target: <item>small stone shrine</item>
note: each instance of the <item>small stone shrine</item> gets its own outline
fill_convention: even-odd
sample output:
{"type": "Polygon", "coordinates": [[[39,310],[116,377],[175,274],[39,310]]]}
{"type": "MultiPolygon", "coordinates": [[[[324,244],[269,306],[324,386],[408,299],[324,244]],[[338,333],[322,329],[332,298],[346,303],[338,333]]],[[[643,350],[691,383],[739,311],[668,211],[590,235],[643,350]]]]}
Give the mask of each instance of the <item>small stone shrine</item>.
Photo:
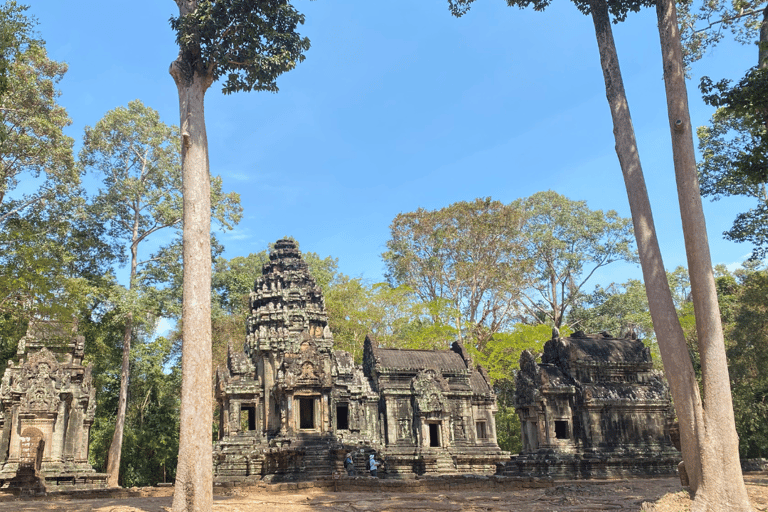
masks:
{"type": "Polygon", "coordinates": [[[570,478],[610,477],[636,475],[674,474],[681,456],[671,443],[670,430],[674,415],[666,382],[660,372],[653,369],[650,350],[637,339],[615,339],[610,334],[586,335],[580,331],[568,338],[561,338],[555,329],[553,338],[545,344],[541,363],[537,364],[533,355],[527,350],[520,357],[520,368],[515,380],[515,407],[521,420],[523,446],[521,454],[499,468],[499,473],[507,475],[545,475],[570,478]]]}
{"type": "Polygon", "coordinates": [[[359,474],[367,474],[365,462],[371,452],[385,462],[378,475],[403,478],[425,473],[494,472],[497,462],[509,456],[497,446],[495,427],[495,397],[486,374],[475,366],[459,343],[444,351],[395,350],[379,348],[369,336],[365,341],[363,366],[356,365],[350,353],[333,349],[333,337],[328,324],[322,292],[310,274],[293,240],[278,240],[252,291],[244,352],[229,348],[227,367],[217,370],[216,397],[220,407],[219,439],[214,450],[214,473],[217,482],[269,479],[287,480],[330,476],[335,472],[342,473],[345,454],[352,453],[359,474]]]}
{"type": "Polygon", "coordinates": [[[30,322],[27,333],[18,343],[17,353],[18,363],[9,361],[0,384],[0,482],[3,488],[27,494],[37,494],[53,489],[92,488],[105,487],[107,475],[95,472],[88,462],[88,441],[95,410],[95,392],[91,380],[91,366],[82,366],[84,337],[77,334],[77,324],[38,319],[30,322]]]}

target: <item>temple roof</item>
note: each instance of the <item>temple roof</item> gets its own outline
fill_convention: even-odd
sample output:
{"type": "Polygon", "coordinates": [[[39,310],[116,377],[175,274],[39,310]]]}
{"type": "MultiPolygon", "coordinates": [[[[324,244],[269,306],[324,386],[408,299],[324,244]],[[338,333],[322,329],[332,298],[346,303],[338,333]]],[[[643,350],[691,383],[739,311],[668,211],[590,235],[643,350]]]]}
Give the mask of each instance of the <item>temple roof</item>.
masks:
{"type": "Polygon", "coordinates": [[[434,350],[392,349],[377,348],[375,352],[376,354],[376,363],[379,368],[397,369],[406,370],[411,369],[416,371],[427,368],[434,368],[443,371],[456,371],[467,370],[467,366],[461,356],[452,350],[434,350]]]}
{"type": "Polygon", "coordinates": [[[592,361],[596,363],[619,363],[628,364],[650,363],[650,355],[648,350],[641,341],[630,339],[618,339],[598,334],[600,335],[586,335],[550,340],[545,346],[544,355],[542,359],[542,363],[556,363],[559,355],[573,361],[592,361]]]}
{"type": "Polygon", "coordinates": [[[484,395],[490,393],[492,390],[488,382],[484,376],[478,371],[473,371],[470,377],[470,387],[474,393],[484,395]]]}

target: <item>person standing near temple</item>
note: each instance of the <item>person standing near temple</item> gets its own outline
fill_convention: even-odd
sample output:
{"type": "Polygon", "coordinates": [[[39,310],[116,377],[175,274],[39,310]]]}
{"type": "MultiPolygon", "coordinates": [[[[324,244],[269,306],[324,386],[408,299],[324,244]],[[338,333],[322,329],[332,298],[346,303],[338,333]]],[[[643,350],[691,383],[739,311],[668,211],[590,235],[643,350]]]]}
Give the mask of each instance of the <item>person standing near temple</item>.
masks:
{"type": "Polygon", "coordinates": [[[369,455],[368,468],[372,477],[377,477],[377,468],[381,463],[375,460],[374,454],[369,455]]]}
{"type": "Polygon", "coordinates": [[[354,462],[352,458],[352,453],[348,453],[344,461],[344,466],[347,471],[349,477],[350,476],[355,476],[356,470],[355,472],[355,467],[354,462]]]}

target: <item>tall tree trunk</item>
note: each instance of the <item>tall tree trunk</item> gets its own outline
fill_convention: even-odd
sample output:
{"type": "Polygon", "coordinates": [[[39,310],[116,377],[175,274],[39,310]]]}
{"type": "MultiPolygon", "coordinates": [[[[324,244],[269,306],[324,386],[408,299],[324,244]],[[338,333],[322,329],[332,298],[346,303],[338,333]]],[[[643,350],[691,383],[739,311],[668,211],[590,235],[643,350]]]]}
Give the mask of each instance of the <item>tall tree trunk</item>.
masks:
{"type": "Polygon", "coordinates": [[[626,186],[651,316],[680,426],[682,452],[693,493],[701,482],[700,446],[703,434],[703,412],[699,390],[683,333],[674,306],[659,246],[639,156],[610,23],[606,0],[591,0],[590,4],[604,76],[607,97],[613,120],[616,149],[626,186]]]}
{"type": "Polygon", "coordinates": [[[180,106],[180,122],[182,138],[183,236],[182,371],[179,454],[172,510],[176,512],[187,511],[209,512],[212,507],[212,348],[211,303],[210,184],[207,140],[204,117],[204,95],[211,83],[210,75],[195,67],[196,60],[192,56],[181,54],[170,70],[178,87],[180,106]]]}
{"type": "Polygon", "coordinates": [[[132,334],[133,314],[129,312],[127,316],[124,330],[122,356],[120,384],[118,400],[118,407],[115,422],[115,428],[112,441],[107,456],[107,470],[108,475],[107,483],[109,487],[119,487],[119,473],[121,461],[121,455],[125,422],[127,406],[127,397],[130,367],[130,353],[132,334]]]}
{"type": "Polygon", "coordinates": [[[673,0],[658,0],[656,4],[675,171],[695,316],[704,394],[703,424],[699,426],[701,469],[701,478],[698,483],[693,509],[698,511],[717,510],[752,510],[743,480],[738,450],[738,437],[735,426],[729,377],[719,307],[697,174],[679,31],[675,6],[673,0]]]}
{"type": "MultiPolygon", "coordinates": [[[[107,456],[107,470],[108,476],[107,483],[109,487],[119,487],[119,475],[125,422],[127,407],[127,399],[130,374],[130,354],[132,338],[133,318],[133,311],[128,311],[124,331],[122,351],[121,373],[117,412],[115,422],[115,428],[107,456]]],[[[138,219],[136,217],[133,228],[131,250],[131,259],[129,279],[129,291],[134,289],[138,263],[138,219]]]]}

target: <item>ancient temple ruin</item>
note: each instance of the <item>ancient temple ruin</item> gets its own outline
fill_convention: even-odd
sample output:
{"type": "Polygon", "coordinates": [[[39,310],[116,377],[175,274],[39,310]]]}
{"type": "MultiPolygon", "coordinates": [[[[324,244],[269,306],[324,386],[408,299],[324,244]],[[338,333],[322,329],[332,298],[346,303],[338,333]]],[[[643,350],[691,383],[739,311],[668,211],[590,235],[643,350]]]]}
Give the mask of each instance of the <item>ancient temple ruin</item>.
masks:
{"type": "Polygon", "coordinates": [[[386,462],[378,474],[390,477],[406,477],[424,473],[459,472],[492,472],[505,455],[497,445],[495,427],[495,397],[486,374],[474,365],[459,343],[444,351],[395,350],[379,348],[369,336],[365,341],[363,366],[356,365],[350,353],[333,349],[333,337],[328,325],[323,296],[293,240],[278,240],[252,290],[244,351],[229,349],[227,367],[217,370],[216,396],[220,406],[219,440],[214,450],[214,471],[218,482],[268,478],[288,479],[321,477],[342,471],[344,454],[352,452],[359,472],[364,472],[368,453],[386,462]]]}
{"type": "Polygon", "coordinates": [[[0,384],[0,481],[3,487],[36,493],[54,489],[87,488],[105,487],[107,475],[95,472],[88,462],[88,442],[95,411],[95,390],[92,385],[91,366],[82,366],[84,337],[77,334],[77,322],[70,323],[38,319],[30,322],[27,333],[18,343],[17,354],[18,362],[9,361],[0,384]]]}
{"type": "Polygon", "coordinates": [[[636,474],[673,474],[681,457],[671,443],[670,432],[674,415],[666,382],[659,371],[654,370],[649,349],[636,339],[615,339],[608,332],[590,336],[580,332],[562,339],[555,330],[552,339],[546,342],[540,365],[529,351],[524,351],[520,359],[520,368],[515,380],[515,407],[521,420],[523,446],[521,454],[500,468],[500,473],[510,475],[545,475],[577,478],[620,476],[636,474]]]}

